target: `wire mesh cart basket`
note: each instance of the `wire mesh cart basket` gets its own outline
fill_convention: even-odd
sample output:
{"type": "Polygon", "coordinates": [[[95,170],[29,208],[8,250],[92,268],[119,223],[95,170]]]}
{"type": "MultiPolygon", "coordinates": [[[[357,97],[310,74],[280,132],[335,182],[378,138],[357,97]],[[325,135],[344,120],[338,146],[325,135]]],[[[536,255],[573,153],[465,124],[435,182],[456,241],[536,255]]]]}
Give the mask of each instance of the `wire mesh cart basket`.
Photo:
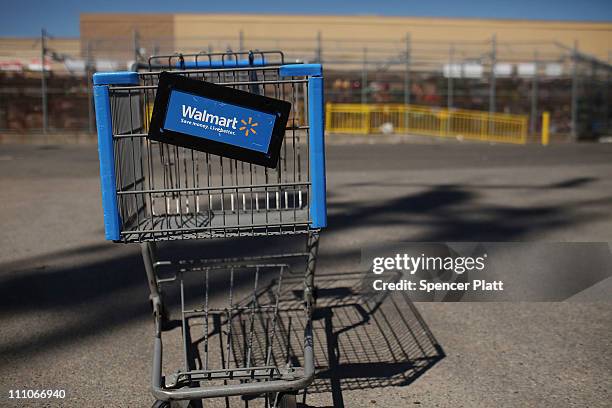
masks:
{"type": "MultiPolygon", "coordinates": [[[[106,240],[140,244],[149,288],[155,323],[154,350],[151,387],[156,407],[169,407],[173,401],[191,401],[192,406],[201,406],[204,399],[223,397],[227,406],[229,398],[239,396],[247,405],[257,397],[267,407],[296,405],[296,392],[307,387],[314,380],[313,340],[311,320],[314,303],[314,279],[320,230],[326,226],[326,206],[322,67],[318,64],[286,64],[281,51],[183,54],[151,57],[138,71],[95,73],[93,82],[98,136],[101,184],[106,240]],[[160,77],[164,72],[290,102],[291,107],[277,165],[271,168],[150,139],[148,133],[160,77]],[[157,244],[166,241],[208,240],[216,239],[230,256],[180,259],[159,256],[165,251],[157,244]],[[264,255],[252,253],[245,257],[238,249],[245,240],[286,239],[290,235],[305,242],[305,249],[264,255]],[[291,312],[302,322],[292,325],[278,319],[283,277],[303,277],[304,286],[291,312]],[[290,339],[298,336],[303,362],[289,357],[290,339]],[[179,318],[171,321],[169,313],[178,313],[179,318]],[[295,333],[295,327],[305,328],[303,333],[295,333]]],[[[164,248],[179,245],[190,246],[185,242],[176,244],[164,243],[164,248]]]]}

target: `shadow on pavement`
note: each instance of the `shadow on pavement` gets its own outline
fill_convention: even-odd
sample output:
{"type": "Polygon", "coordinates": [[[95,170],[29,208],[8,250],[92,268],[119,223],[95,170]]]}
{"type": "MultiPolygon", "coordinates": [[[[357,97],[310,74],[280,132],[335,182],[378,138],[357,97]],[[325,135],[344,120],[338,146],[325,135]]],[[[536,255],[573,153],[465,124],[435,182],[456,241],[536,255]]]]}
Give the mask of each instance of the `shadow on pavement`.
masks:
{"type": "MultiPolygon", "coordinates": [[[[118,247],[107,242],[0,265],[0,319],[10,321],[14,327],[27,317],[41,312],[75,316],[68,322],[45,327],[35,336],[15,336],[0,343],[0,358],[11,363],[31,358],[38,353],[52,353],[56,347],[78,344],[81,340],[136,321],[150,318],[147,287],[138,246],[118,247]]],[[[319,377],[308,393],[331,393],[335,406],[343,406],[342,390],[410,384],[445,355],[411,301],[401,293],[381,297],[363,293],[363,277],[353,273],[318,274],[319,302],[315,323],[319,377]]],[[[337,240],[338,234],[348,237],[361,227],[377,227],[382,235],[385,227],[400,225],[406,229],[406,239],[425,242],[444,241],[509,241],[526,238],[535,233],[592,222],[605,217],[612,201],[610,197],[521,207],[476,202],[478,194],[467,185],[435,185],[417,193],[399,194],[387,200],[340,201],[337,195],[330,195],[329,231],[337,240]],[[423,233],[415,237],[410,227],[427,227],[423,233]]],[[[293,241],[281,236],[267,239],[221,240],[162,245],[161,250],[175,257],[213,257],[236,256],[237,247],[241,255],[259,255],[266,252],[292,251],[293,241]]],[[[337,271],[336,265],[349,258],[358,260],[361,248],[354,245],[341,250],[327,252],[323,233],[321,247],[320,272],[337,271]]],[[[540,188],[579,188],[591,183],[591,179],[570,179],[540,188]]]]}
{"type": "Polygon", "coordinates": [[[329,393],[334,407],[345,407],[343,392],[349,390],[363,390],[393,386],[407,386],[445,357],[444,352],[413,303],[404,292],[377,292],[372,289],[373,276],[365,272],[339,274],[326,274],[318,277],[317,292],[317,307],[313,317],[313,326],[316,345],[315,356],[317,377],[304,396],[303,404],[307,403],[309,394],[329,393]]]}
{"type": "MultiPolygon", "coordinates": [[[[1,264],[0,287],[0,318],[14,318],[41,310],[50,311],[69,311],[82,314],[82,318],[63,327],[50,327],[35,337],[22,337],[19,341],[0,344],[0,355],[16,356],[47,352],[56,346],[76,341],[81,337],[93,335],[137,319],[148,318],[147,288],[138,247],[101,243],[1,264]],[[123,294],[127,301],[117,299],[118,294],[123,294]]],[[[423,242],[450,241],[510,241],[524,238],[552,229],[565,228],[596,221],[606,216],[604,209],[611,207],[612,198],[608,197],[593,200],[583,199],[568,203],[520,207],[489,204],[475,204],[476,194],[469,186],[455,185],[437,185],[416,193],[399,195],[387,200],[340,201],[336,192],[330,195],[329,231],[322,235],[320,261],[321,271],[338,271],[337,265],[348,259],[359,259],[361,248],[353,246],[331,252],[326,250],[326,236],[330,233],[349,237],[358,228],[377,226],[382,231],[385,227],[401,225],[406,229],[405,239],[423,242]],[[426,228],[416,238],[410,227],[426,228]]],[[[278,237],[260,239],[218,240],[161,245],[161,249],[175,258],[188,257],[200,258],[245,255],[258,255],[268,252],[283,252],[295,250],[294,240],[278,237]]],[[[593,181],[585,179],[570,179],[552,185],[545,185],[540,188],[579,188],[593,181]]]]}
{"type": "MultiPolygon", "coordinates": [[[[580,199],[566,203],[552,203],[548,205],[537,205],[531,204],[523,206],[481,203],[474,203],[479,197],[477,191],[468,186],[450,184],[429,187],[425,190],[414,194],[399,195],[390,199],[372,201],[365,204],[348,202],[331,203],[329,207],[332,211],[329,224],[331,231],[347,230],[357,226],[361,227],[376,225],[380,227],[401,225],[427,228],[418,236],[412,235],[408,240],[415,242],[461,241],[482,242],[510,241],[527,238],[533,235],[547,231],[596,221],[606,217],[606,213],[612,205],[612,196],[595,199],[580,199]]],[[[582,186],[590,181],[572,179],[552,185],[536,187],[543,190],[554,188],[561,189],[582,186]]],[[[409,183],[403,186],[396,185],[397,189],[412,187],[409,183]]]]}

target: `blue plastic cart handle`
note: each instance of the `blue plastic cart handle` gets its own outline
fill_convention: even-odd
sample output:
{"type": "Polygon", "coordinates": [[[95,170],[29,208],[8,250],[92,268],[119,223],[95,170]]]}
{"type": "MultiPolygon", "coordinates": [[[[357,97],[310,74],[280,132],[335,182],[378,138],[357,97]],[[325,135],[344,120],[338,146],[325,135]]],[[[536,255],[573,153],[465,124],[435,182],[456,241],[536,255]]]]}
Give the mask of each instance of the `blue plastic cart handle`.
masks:
{"type": "Polygon", "coordinates": [[[327,226],[326,182],[324,134],[324,111],[323,88],[323,77],[309,77],[308,82],[309,129],[310,130],[309,137],[310,150],[309,154],[310,162],[310,173],[312,196],[310,208],[311,224],[312,228],[323,228],[327,226]]]}
{"type": "Polygon", "coordinates": [[[98,148],[100,168],[100,176],[105,232],[105,239],[110,240],[120,240],[121,221],[119,213],[116,185],[112,120],[108,85],[134,85],[139,83],[138,73],[134,72],[110,72],[106,73],[97,73],[93,75],[94,90],[93,90],[98,138],[98,148]]]}

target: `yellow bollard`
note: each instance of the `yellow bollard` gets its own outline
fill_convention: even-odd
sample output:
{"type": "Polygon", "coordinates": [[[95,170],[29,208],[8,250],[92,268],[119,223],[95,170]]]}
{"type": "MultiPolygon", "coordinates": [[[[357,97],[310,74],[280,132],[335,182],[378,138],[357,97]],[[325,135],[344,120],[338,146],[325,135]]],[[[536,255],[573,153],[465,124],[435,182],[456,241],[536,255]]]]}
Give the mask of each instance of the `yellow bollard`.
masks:
{"type": "Polygon", "coordinates": [[[145,106],[144,108],[145,112],[144,125],[144,131],[148,133],[150,123],[153,111],[154,106],[154,102],[148,102],[145,106]]]}
{"type": "Polygon", "coordinates": [[[542,115],[542,126],[541,139],[541,143],[545,146],[549,144],[549,131],[550,113],[548,112],[543,112],[542,115]]]}
{"type": "Polygon", "coordinates": [[[361,114],[362,114],[364,119],[362,122],[362,134],[366,134],[366,135],[370,133],[371,121],[371,115],[370,106],[364,104],[360,105],[361,114]]]}

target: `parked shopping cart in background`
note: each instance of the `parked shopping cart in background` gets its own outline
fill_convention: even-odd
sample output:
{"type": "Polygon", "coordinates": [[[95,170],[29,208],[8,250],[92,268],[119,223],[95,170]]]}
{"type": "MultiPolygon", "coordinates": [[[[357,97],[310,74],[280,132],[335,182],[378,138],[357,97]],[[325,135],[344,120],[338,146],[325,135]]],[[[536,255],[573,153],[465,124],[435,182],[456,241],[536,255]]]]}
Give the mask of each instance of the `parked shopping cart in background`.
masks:
{"type": "Polygon", "coordinates": [[[265,406],[296,406],[296,391],[306,388],[314,377],[313,345],[311,319],[314,302],[314,277],[320,229],[326,226],[326,206],[323,125],[323,82],[321,66],[317,64],[285,64],[282,51],[185,54],[152,57],[144,70],[136,72],[99,73],[93,76],[106,239],[118,242],[140,243],[154,312],[155,330],[152,387],[157,407],[170,406],[170,401],[191,400],[196,407],[201,399],[219,397],[242,396],[245,403],[258,396],[265,406]],[[147,131],[161,71],[170,71],[187,77],[288,101],[292,106],[277,167],[273,169],[147,139],[147,131]],[[204,259],[160,259],[156,245],[159,241],[206,239],[225,239],[224,246],[253,237],[299,235],[306,243],[306,250],[244,257],[237,248],[230,258],[217,259],[214,253],[204,259]],[[297,327],[305,327],[299,353],[304,361],[296,361],[290,350],[295,349],[291,324],[278,318],[283,276],[298,273],[304,275],[304,289],[292,310],[296,319],[304,320],[297,327]],[[176,359],[162,359],[162,343],[173,325],[167,316],[176,300],[182,339],[179,350],[183,364],[176,368],[176,359]]]}

